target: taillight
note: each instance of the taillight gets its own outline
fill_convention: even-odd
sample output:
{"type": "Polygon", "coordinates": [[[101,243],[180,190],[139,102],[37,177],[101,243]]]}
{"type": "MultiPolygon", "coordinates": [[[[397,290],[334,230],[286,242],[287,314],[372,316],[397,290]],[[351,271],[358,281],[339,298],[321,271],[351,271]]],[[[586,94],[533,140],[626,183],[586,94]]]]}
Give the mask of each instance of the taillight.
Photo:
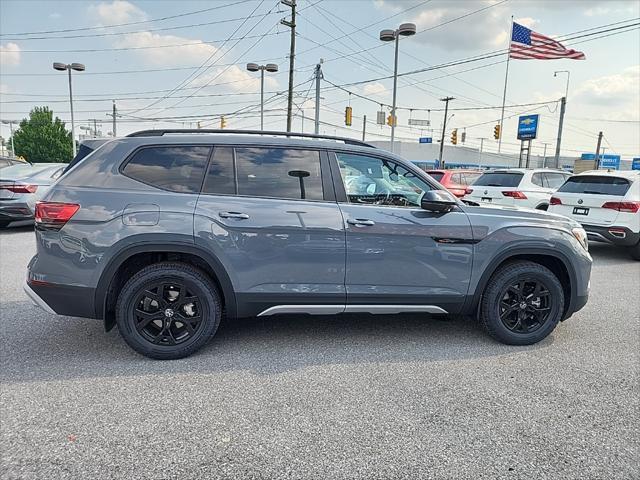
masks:
{"type": "Polygon", "coordinates": [[[562,205],[562,201],[558,198],[556,197],[551,197],[550,200],[550,205],[562,205]]]}
{"type": "Polygon", "coordinates": [[[607,209],[612,209],[620,212],[629,213],[637,213],[640,209],[640,202],[607,202],[602,205],[602,208],[607,209]]]}
{"type": "Polygon", "coordinates": [[[21,184],[15,184],[0,184],[0,190],[6,190],[10,191],[14,193],[35,193],[38,187],[37,185],[21,184]]]}
{"type": "Polygon", "coordinates": [[[519,191],[503,191],[502,194],[506,197],[510,197],[516,199],[527,199],[526,195],[523,192],[519,191]]]}
{"type": "Polygon", "coordinates": [[[46,202],[37,202],[35,210],[35,221],[36,225],[54,229],[60,229],[68,222],[79,209],[81,205],[70,203],[46,202]]]}
{"type": "Polygon", "coordinates": [[[470,195],[473,191],[473,189],[468,187],[465,190],[465,195],[470,195]]]}

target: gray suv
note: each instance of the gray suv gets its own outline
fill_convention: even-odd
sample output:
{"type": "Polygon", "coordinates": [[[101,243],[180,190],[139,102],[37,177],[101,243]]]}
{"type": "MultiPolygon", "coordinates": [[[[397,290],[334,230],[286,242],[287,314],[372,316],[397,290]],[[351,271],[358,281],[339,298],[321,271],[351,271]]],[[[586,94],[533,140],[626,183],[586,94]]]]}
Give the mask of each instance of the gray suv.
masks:
{"type": "Polygon", "coordinates": [[[585,232],[576,221],[539,211],[466,206],[416,166],[388,152],[351,139],[271,132],[151,130],[107,142],[71,168],[48,192],[36,208],[37,253],[29,263],[25,290],[32,300],[50,313],[102,319],[108,331],[116,324],[128,345],[145,356],[163,359],[183,358],[200,348],[214,335],[222,318],[292,314],[334,315],[346,312],[381,314],[416,312],[475,316],[492,337],[506,344],[527,345],[540,341],[587,302],[591,264],[585,232]]]}

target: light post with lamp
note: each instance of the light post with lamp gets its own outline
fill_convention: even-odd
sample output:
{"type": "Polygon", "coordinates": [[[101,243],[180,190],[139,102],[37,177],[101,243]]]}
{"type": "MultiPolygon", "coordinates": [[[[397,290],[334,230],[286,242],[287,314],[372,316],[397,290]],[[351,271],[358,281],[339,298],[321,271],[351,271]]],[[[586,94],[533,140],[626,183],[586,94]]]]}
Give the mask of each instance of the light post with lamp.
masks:
{"type": "Polygon", "coordinates": [[[273,73],[278,71],[278,64],[273,64],[259,65],[255,63],[248,63],[246,67],[248,71],[254,72],[259,71],[261,72],[260,93],[261,98],[260,129],[262,132],[264,129],[264,73],[265,71],[273,73]]]}
{"type": "Polygon", "coordinates": [[[72,129],[72,146],[73,156],[75,157],[76,153],[75,134],[74,116],[73,107],[72,85],[71,72],[72,70],[79,71],[85,71],[85,64],[76,63],[66,64],[58,62],[54,62],[52,67],[56,70],[61,71],[68,71],[69,92],[70,100],[71,125],[72,129]]]}
{"type": "Polygon", "coordinates": [[[392,108],[391,115],[392,119],[391,126],[390,151],[394,152],[394,143],[395,127],[397,122],[396,115],[397,78],[398,74],[398,60],[399,40],[401,36],[413,36],[416,32],[416,25],[412,23],[405,23],[400,25],[398,29],[394,30],[390,29],[385,29],[380,32],[380,40],[387,42],[388,41],[395,41],[394,75],[393,80],[393,85],[392,108]]]}

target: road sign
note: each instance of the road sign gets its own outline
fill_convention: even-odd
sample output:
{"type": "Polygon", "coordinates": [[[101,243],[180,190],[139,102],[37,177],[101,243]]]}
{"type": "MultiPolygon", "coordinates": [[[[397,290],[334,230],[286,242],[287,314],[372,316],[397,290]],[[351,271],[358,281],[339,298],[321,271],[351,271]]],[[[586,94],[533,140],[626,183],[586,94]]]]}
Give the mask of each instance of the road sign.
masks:
{"type": "Polygon", "coordinates": [[[409,126],[410,125],[417,126],[430,126],[430,120],[418,119],[413,119],[411,117],[408,121],[409,126]]]}
{"type": "Polygon", "coordinates": [[[537,132],[539,116],[538,113],[534,115],[527,115],[519,117],[518,125],[517,138],[520,140],[529,140],[537,138],[537,132]]]}
{"type": "Polygon", "coordinates": [[[640,170],[640,157],[635,157],[637,158],[633,158],[632,163],[632,170],[640,170]]]}
{"type": "MultiPolygon", "coordinates": [[[[606,154],[604,155],[600,155],[600,168],[615,169],[620,169],[620,155],[606,154]]],[[[595,160],[595,154],[591,153],[584,153],[580,156],[582,160],[595,160]]]]}
{"type": "Polygon", "coordinates": [[[419,137],[419,143],[424,144],[431,144],[432,142],[432,137],[419,137]]]}

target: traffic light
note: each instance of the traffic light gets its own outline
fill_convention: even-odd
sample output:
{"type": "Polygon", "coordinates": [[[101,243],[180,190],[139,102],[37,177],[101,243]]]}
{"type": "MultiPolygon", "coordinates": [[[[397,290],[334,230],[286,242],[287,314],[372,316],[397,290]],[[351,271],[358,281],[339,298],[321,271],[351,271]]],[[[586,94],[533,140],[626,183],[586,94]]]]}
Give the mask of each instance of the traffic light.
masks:
{"type": "Polygon", "coordinates": [[[387,118],[387,124],[388,126],[392,126],[397,125],[397,116],[394,117],[393,115],[389,115],[387,118]]]}
{"type": "Polygon", "coordinates": [[[457,143],[457,129],[454,129],[451,134],[451,143],[454,145],[458,144],[457,143]]]}
{"type": "Polygon", "coordinates": [[[345,109],[345,125],[347,126],[351,126],[352,124],[352,108],[351,106],[347,106],[345,109]]]}
{"type": "Polygon", "coordinates": [[[225,116],[221,116],[220,121],[220,129],[224,129],[226,126],[226,121],[224,117],[225,116]]]}
{"type": "Polygon", "coordinates": [[[500,124],[498,124],[494,126],[494,137],[496,140],[500,139],[500,135],[501,133],[500,128],[500,124]]]}

